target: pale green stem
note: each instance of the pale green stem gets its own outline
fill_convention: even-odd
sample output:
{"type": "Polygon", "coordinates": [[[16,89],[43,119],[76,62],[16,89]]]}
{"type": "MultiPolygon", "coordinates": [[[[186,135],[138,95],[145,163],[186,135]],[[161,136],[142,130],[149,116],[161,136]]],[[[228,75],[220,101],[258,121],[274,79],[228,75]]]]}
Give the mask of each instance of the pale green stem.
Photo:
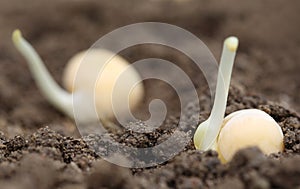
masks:
{"type": "Polygon", "coordinates": [[[206,150],[212,148],[217,138],[221,128],[224,117],[229,89],[231,77],[232,70],[237,49],[238,45],[238,39],[235,37],[228,37],[224,42],[222,54],[219,67],[217,83],[215,96],[214,103],[209,119],[208,128],[204,136],[202,145],[202,149],[206,150]]]}
{"type": "Polygon", "coordinates": [[[74,118],[72,102],[72,95],[64,90],[57,84],[48,71],[45,66],[43,62],[37,53],[31,45],[23,38],[21,33],[18,29],[13,32],[12,39],[15,46],[18,50],[25,58],[38,87],[42,93],[51,104],[69,116],[74,118]]]}

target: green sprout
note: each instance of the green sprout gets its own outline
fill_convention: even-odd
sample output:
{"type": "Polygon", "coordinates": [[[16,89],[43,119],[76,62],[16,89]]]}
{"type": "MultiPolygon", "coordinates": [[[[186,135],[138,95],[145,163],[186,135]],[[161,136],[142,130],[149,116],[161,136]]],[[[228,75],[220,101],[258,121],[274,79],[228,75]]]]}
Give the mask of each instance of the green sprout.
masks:
{"type": "Polygon", "coordinates": [[[22,36],[20,30],[16,30],[13,32],[12,39],[15,46],[19,51],[25,58],[27,62],[31,72],[41,92],[52,105],[72,118],[74,118],[73,112],[72,101],[72,95],[64,90],[57,84],[48,71],[45,66],[43,62],[37,53],[33,48],[22,36]]]}
{"type": "Polygon", "coordinates": [[[227,100],[229,88],[232,69],[236,53],[238,46],[238,39],[235,37],[228,37],[224,42],[222,55],[219,67],[215,98],[213,106],[212,111],[209,118],[204,122],[199,125],[195,133],[194,139],[194,143],[197,149],[205,150],[212,149],[216,149],[216,140],[220,130],[224,117],[227,100]]]}

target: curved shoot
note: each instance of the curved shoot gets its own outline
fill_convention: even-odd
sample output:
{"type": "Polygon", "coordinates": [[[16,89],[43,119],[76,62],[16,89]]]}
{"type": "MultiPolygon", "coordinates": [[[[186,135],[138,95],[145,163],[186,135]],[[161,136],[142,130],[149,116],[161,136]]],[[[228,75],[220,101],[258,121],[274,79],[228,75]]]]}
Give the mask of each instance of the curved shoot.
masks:
{"type": "Polygon", "coordinates": [[[73,118],[74,117],[73,112],[72,99],[72,95],[64,90],[57,84],[48,71],[40,57],[34,49],[22,36],[20,30],[15,30],[12,35],[12,39],[15,46],[19,52],[23,55],[27,62],[30,70],[35,80],[38,87],[49,102],[54,106],[69,116],[73,118]]]}

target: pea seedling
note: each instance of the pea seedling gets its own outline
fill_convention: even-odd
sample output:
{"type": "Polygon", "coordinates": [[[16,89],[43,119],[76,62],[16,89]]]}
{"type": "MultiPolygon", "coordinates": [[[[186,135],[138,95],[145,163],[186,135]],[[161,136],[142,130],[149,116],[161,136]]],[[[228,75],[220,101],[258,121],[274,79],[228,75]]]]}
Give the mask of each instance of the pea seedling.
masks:
{"type": "Polygon", "coordinates": [[[133,67],[129,67],[129,63],[121,57],[103,49],[93,49],[76,54],[68,63],[63,76],[63,83],[68,91],[64,90],[56,83],[47,70],[42,60],[34,49],[22,36],[21,31],[17,30],[13,32],[12,37],[14,44],[18,50],[26,59],[31,72],[41,92],[52,105],[70,117],[75,119],[75,114],[73,110],[74,104],[76,104],[76,108],[82,109],[80,117],[76,119],[82,123],[95,121],[99,118],[95,116],[94,109],[88,108],[87,105],[95,97],[96,110],[100,118],[105,119],[110,119],[114,117],[114,110],[111,103],[118,104],[118,112],[126,111],[128,110],[126,101],[127,103],[129,99],[129,107],[133,108],[143,99],[144,89],[141,79],[138,73],[133,67]],[[102,70],[101,75],[96,82],[95,78],[92,76],[98,76],[99,70],[102,70]],[[125,74],[126,80],[122,80],[118,79],[121,74],[125,74]],[[132,84],[136,84],[128,95],[128,89],[133,88],[132,84]],[[114,99],[113,92],[117,94],[117,98],[114,99]]]}
{"type": "Polygon", "coordinates": [[[220,62],[218,76],[216,92],[213,108],[209,118],[198,126],[194,136],[194,144],[196,149],[205,150],[212,149],[218,151],[221,162],[228,162],[239,149],[251,146],[257,146],[266,154],[274,153],[282,151],[284,147],[283,142],[283,134],[281,128],[271,116],[261,110],[253,109],[240,110],[232,113],[224,118],[230,82],[233,64],[238,46],[238,39],[235,37],[229,37],[224,41],[223,50],[220,62]]]}

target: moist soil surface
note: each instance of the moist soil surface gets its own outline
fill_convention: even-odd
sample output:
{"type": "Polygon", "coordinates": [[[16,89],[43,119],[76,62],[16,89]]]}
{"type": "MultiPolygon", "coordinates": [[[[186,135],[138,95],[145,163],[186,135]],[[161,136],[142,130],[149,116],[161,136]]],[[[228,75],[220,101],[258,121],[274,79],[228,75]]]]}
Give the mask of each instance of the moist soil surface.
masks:
{"type": "MultiPolygon", "coordinates": [[[[135,0],[109,2],[94,0],[60,1],[62,0],[44,1],[27,0],[0,1],[0,143],[0,189],[58,188],[62,189],[135,188],[267,188],[300,188],[300,107],[299,94],[300,48],[299,21],[300,1],[292,0],[287,3],[283,0],[261,1],[215,0],[211,1],[199,0],[154,0],[146,2],[135,0]],[[10,39],[13,29],[19,28],[40,54],[50,72],[60,85],[63,69],[69,58],[77,52],[89,48],[98,38],[119,27],[134,23],[147,21],[174,24],[193,33],[205,43],[215,56],[219,58],[223,39],[230,35],[237,35],[241,41],[233,73],[226,111],[226,115],[238,110],[248,108],[256,108],[264,111],[274,118],[283,130],[285,148],[283,152],[266,156],[255,146],[238,151],[230,162],[223,164],[219,161],[217,151],[196,151],[191,138],[182,151],[173,158],[161,164],[146,168],[124,168],[105,161],[102,157],[109,157],[121,162],[136,162],[137,160],[124,157],[112,146],[108,145],[106,139],[110,136],[118,143],[133,147],[143,148],[152,147],[161,143],[174,134],[180,118],[180,110],[176,93],[168,85],[156,80],[145,80],[146,98],[135,113],[142,120],[149,118],[148,103],[154,98],[160,98],[166,103],[168,113],[161,127],[150,133],[138,133],[122,128],[116,123],[107,124],[108,131],[100,135],[80,135],[74,122],[51,106],[40,93],[35,84],[24,60],[14,48],[10,39]],[[92,144],[99,144],[97,149],[88,147],[92,144]]],[[[202,73],[191,66],[191,60],[173,49],[156,45],[140,45],[124,50],[120,54],[131,62],[150,57],[163,58],[174,63],[187,73],[196,86],[200,102],[201,112],[195,111],[198,102],[191,101],[182,116],[194,119],[199,123],[207,119],[211,109],[211,95],[202,73]]],[[[197,125],[183,119],[185,127],[175,142],[179,144],[194,133],[197,125]]],[[[138,128],[144,126],[141,121],[129,123],[131,127],[138,128]]],[[[170,146],[170,151],[177,146],[170,146]]]]}

